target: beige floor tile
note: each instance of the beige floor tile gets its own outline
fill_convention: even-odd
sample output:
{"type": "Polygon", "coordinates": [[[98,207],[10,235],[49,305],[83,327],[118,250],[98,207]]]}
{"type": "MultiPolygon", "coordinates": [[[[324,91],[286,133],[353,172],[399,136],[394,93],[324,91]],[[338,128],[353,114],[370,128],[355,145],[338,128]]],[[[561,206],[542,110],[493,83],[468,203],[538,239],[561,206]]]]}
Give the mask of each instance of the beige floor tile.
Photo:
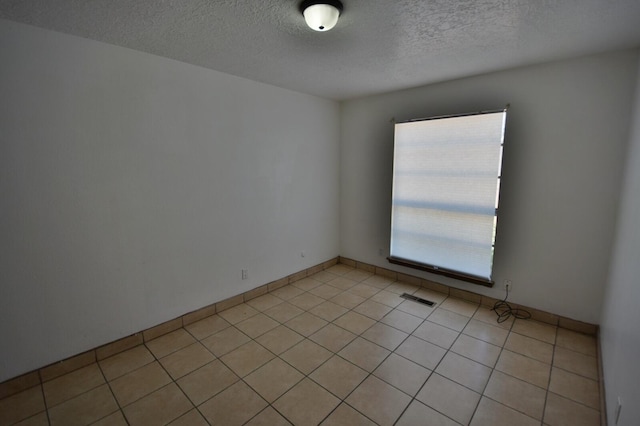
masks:
{"type": "Polygon", "coordinates": [[[281,325],[258,337],[256,341],[275,354],[279,355],[304,339],[304,337],[285,326],[281,325]]]}
{"type": "Polygon", "coordinates": [[[307,378],[303,380],[277,400],[272,406],[292,423],[298,425],[311,425],[318,424],[334,410],[341,401],[319,385],[307,378]]]}
{"type": "Polygon", "coordinates": [[[201,405],[199,409],[202,414],[211,424],[228,426],[241,425],[249,420],[261,411],[269,404],[262,398],[244,382],[240,381],[201,405]]]}
{"type": "Polygon", "coordinates": [[[315,279],[315,280],[326,283],[338,278],[338,275],[336,274],[331,273],[325,270],[324,270],[309,276],[309,278],[315,279]]]}
{"type": "Polygon", "coordinates": [[[147,347],[154,355],[158,359],[196,342],[196,339],[184,329],[181,328],[172,332],[145,343],[147,347]]]}
{"type": "Polygon", "coordinates": [[[342,290],[327,284],[323,284],[309,291],[309,293],[324,299],[329,299],[343,292],[342,290]]]}
{"type": "MultiPolygon", "coordinates": [[[[48,413],[44,411],[40,413],[25,419],[19,422],[14,424],[14,426],[49,426],[49,419],[47,414],[48,413]]],[[[121,426],[127,426],[125,421],[121,426]]],[[[99,422],[94,425],[100,426],[99,422]]]]}
{"type": "Polygon", "coordinates": [[[491,373],[491,369],[488,367],[452,352],[448,352],[437,367],[435,372],[447,378],[465,386],[479,393],[482,393],[491,373]]]}
{"type": "Polygon", "coordinates": [[[380,425],[392,425],[400,416],[411,401],[411,397],[407,395],[374,376],[369,376],[366,380],[351,393],[345,402],[346,402],[360,412],[380,425]]]}
{"type": "Polygon", "coordinates": [[[213,315],[185,326],[184,328],[197,339],[201,340],[220,331],[221,331],[230,326],[228,322],[218,315],[213,315]]]}
{"type": "Polygon", "coordinates": [[[333,355],[331,352],[319,345],[307,339],[305,339],[279,356],[304,374],[309,374],[333,355]]]}
{"type": "Polygon", "coordinates": [[[509,333],[506,329],[490,325],[481,321],[474,320],[472,319],[463,330],[463,334],[471,336],[497,346],[503,346],[509,333]]]}
{"type": "Polygon", "coordinates": [[[359,269],[356,269],[344,275],[342,275],[346,278],[351,279],[358,282],[363,281],[373,276],[373,273],[359,269]]]}
{"type": "Polygon", "coordinates": [[[188,412],[170,423],[169,426],[209,426],[208,422],[202,416],[197,409],[193,409],[188,412]]]}
{"type": "Polygon", "coordinates": [[[394,282],[394,280],[388,277],[383,276],[379,275],[372,275],[364,280],[363,279],[363,283],[380,289],[384,289],[394,282]]]}
{"type": "Polygon", "coordinates": [[[413,294],[418,291],[420,287],[410,284],[398,281],[395,281],[385,288],[385,290],[396,293],[400,295],[404,293],[413,294]]]}
{"type": "Polygon", "coordinates": [[[499,358],[495,368],[497,370],[515,377],[547,390],[550,372],[550,365],[507,350],[503,350],[499,358]]]}
{"type": "Polygon", "coordinates": [[[240,377],[244,377],[267,362],[274,358],[274,355],[266,349],[252,340],[220,358],[222,362],[226,364],[230,369],[240,377]]]}
{"type": "Polygon", "coordinates": [[[355,334],[359,335],[376,323],[376,321],[361,314],[351,311],[350,311],[334,321],[333,323],[345,329],[350,331],[355,334]]]}
{"type": "Polygon", "coordinates": [[[446,349],[449,349],[459,335],[459,332],[438,324],[431,322],[427,320],[422,323],[412,334],[417,337],[446,349]]]}
{"type": "Polygon", "coordinates": [[[531,320],[516,319],[511,330],[516,333],[537,339],[551,344],[555,343],[557,327],[531,320]]]}
{"type": "Polygon", "coordinates": [[[428,317],[429,321],[447,327],[456,331],[462,331],[465,327],[469,321],[469,317],[464,316],[450,311],[438,308],[428,317]]]}
{"type": "Polygon", "coordinates": [[[449,418],[416,400],[414,400],[400,418],[396,424],[396,426],[412,426],[426,424],[430,426],[459,426],[459,423],[455,422],[449,418]]]}
{"type": "Polygon", "coordinates": [[[421,402],[461,424],[467,425],[471,419],[473,414],[480,399],[480,394],[441,376],[437,374],[432,374],[425,385],[420,391],[416,397],[421,402]]]}
{"type": "Polygon", "coordinates": [[[226,366],[220,360],[216,360],[194,371],[178,380],[177,382],[183,391],[195,405],[198,405],[227,388],[240,379],[226,366]]]}
{"type": "Polygon", "coordinates": [[[304,424],[400,424],[452,425],[461,424],[481,425],[532,424],[551,426],[600,424],[596,338],[536,321],[511,319],[499,324],[494,310],[424,288],[339,264],[330,273],[326,270],[193,323],[141,345],[45,383],[39,387],[0,400],[0,424],[44,425],[50,422],[43,402],[49,401],[52,424],[94,424],[99,425],[150,424],[195,425],[218,421],[228,424],[271,425],[304,424]],[[404,292],[437,302],[433,308],[398,297],[404,292]],[[178,380],[173,384],[165,369],[178,380]],[[193,405],[205,407],[201,413],[193,405]]]}
{"type": "Polygon", "coordinates": [[[594,380],[554,367],[551,372],[551,377],[549,387],[549,391],[564,397],[583,404],[599,411],[600,402],[598,382],[594,380]]]}
{"type": "Polygon", "coordinates": [[[128,426],[122,411],[119,410],[107,416],[92,424],[92,426],[128,426]]]}
{"type": "Polygon", "coordinates": [[[329,300],[348,309],[352,309],[367,299],[357,295],[346,291],[339,294],[329,300]]]}
{"type": "Polygon", "coordinates": [[[492,368],[494,367],[502,349],[499,347],[486,342],[464,334],[461,334],[451,348],[452,351],[458,354],[492,368]]]}
{"type": "Polygon", "coordinates": [[[307,277],[292,283],[292,286],[294,286],[306,292],[315,288],[323,284],[322,282],[307,277]]]}
{"type": "Polygon", "coordinates": [[[405,300],[395,308],[395,309],[405,312],[423,319],[425,319],[432,315],[435,311],[435,308],[430,306],[419,303],[409,300],[405,300]]]}
{"type": "Polygon", "coordinates": [[[546,391],[538,387],[505,374],[498,371],[494,371],[483,394],[500,403],[525,414],[535,419],[541,420],[543,415],[546,395],[546,391]]]}
{"type": "Polygon", "coordinates": [[[266,315],[260,313],[234,325],[241,331],[245,334],[254,339],[272,329],[280,325],[278,322],[272,319],[266,315]]]}
{"type": "Polygon", "coordinates": [[[321,424],[321,426],[375,426],[375,423],[345,403],[341,403],[321,424]]]}
{"type": "Polygon", "coordinates": [[[373,319],[377,321],[383,318],[386,314],[390,312],[393,308],[383,304],[376,302],[372,300],[367,300],[362,303],[352,310],[373,319]]]}
{"type": "Polygon", "coordinates": [[[102,371],[107,380],[110,381],[127,373],[154,361],[154,357],[145,345],[140,345],[128,350],[120,353],[100,361],[99,364],[102,371]]]}
{"type": "Polygon", "coordinates": [[[409,336],[394,352],[430,370],[434,370],[444,356],[447,351],[440,347],[412,336],[409,336]]]}
{"type": "Polygon", "coordinates": [[[0,424],[5,425],[12,424],[24,419],[28,418],[46,409],[41,386],[36,386],[6,398],[0,400],[0,424]]]}
{"type": "Polygon", "coordinates": [[[247,302],[248,305],[261,312],[265,311],[279,304],[283,303],[283,299],[275,296],[271,294],[265,294],[247,302]]]}
{"type": "Polygon", "coordinates": [[[342,349],[339,353],[339,355],[370,373],[378,367],[390,353],[387,349],[370,342],[360,337],[359,337],[342,349]]]}
{"type": "Polygon", "coordinates": [[[285,325],[303,336],[307,337],[319,330],[321,328],[325,326],[328,322],[307,312],[306,312],[286,322],[285,325]]]}
{"type": "Polygon", "coordinates": [[[348,292],[359,296],[367,299],[371,297],[381,290],[378,288],[361,283],[359,283],[349,289],[348,292]]]}
{"type": "MultiPolygon", "coordinates": [[[[44,367],[35,372],[39,376],[43,383],[81,368],[92,364],[96,362],[96,355],[95,351],[91,350],[86,352],[82,353],[44,367]]],[[[149,334],[155,331],[164,329],[168,326],[173,326],[177,323],[174,320],[153,328],[155,330],[145,330],[143,333],[149,334]]],[[[119,342],[112,345],[114,346],[109,345],[109,347],[117,347],[119,342]]],[[[102,347],[99,352],[103,352],[102,347]]],[[[28,372],[26,376],[30,375],[28,372]]],[[[36,382],[31,385],[34,386],[36,382]]]]}
{"type": "Polygon", "coordinates": [[[160,388],[171,382],[171,379],[158,362],[153,362],[110,382],[111,388],[121,407],[126,406],[160,388]]]}
{"type": "Polygon", "coordinates": [[[478,304],[474,304],[463,300],[451,297],[449,297],[441,303],[440,303],[439,307],[468,317],[472,317],[475,313],[479,306],[478,304]]]}
{"type": "Polygon", "coordinates": [[[384,290],[383,290],[375,294],[369,299],[376,302],[394,308],[406,300],[398,296],[398,294],[384,290]]]}
{"type": "Polygon", "coordinates": [[[309,339],[319,344],[334,353],[339,351],[356,338],[356,335],[344,329],[333,324],[328,324],[309,337],[309,339]]]}
{"type": "Polygon", "coordinates": [[[249,422],[244,425],[248,426],[289,426],[292,424],[289,422],[270,406],[263,410],[249,421],[249,422]]]}
{"type": "Polygon", "coordinates": [[[309,312],[325,320],[330,322],[336,319],[347,312],[349,310],[344,307],[329,301],[326,301],[311,309],[309,312]]]}
{"type": "Polygon", "coordinates": [[[290,320],[305,312],[296,306],[292,305],[287,302],[283,303],[275,306],[265,311],[264,313],[277,321],[281,323],[285,323],[290,320]]]}
{"type": "Polygon", "coordinates": [[[171,376],[175,380],[214,360],[215,356],[206,348],[202,344],[198,342],[177,351],[159,360],[162,365],[171,376]]]}
{"type": "Polygon", "coordinates": [[[368,373],[355,365],[345,360],[339,356],[335,355],[314,371],[309,377],[339,398],[344,399],[367,377],[368,373]]]}
{"type": "Polygon", "coordinates": [[[487,323],[491,325],[510,330],[512,326],[514,321],[514,317],[511,317],[502,322],[501,323],[497,321],[498,317],[495,311],[484,306],[480,306],[473,316],[473,319],[487,323]]]}
{"type": "Polygon", "coordinates": [[[217,314],[228,322],[234,325],[251,317],[258,314],[259,312],[251,306],[245,303],[242,303],[231,308],[220,312],[217,314]]]}
{"type": "Polygon", "coordinates": [[[304,291],[292,285],[289,285],[278,289],[270,293],[270,294],[279,298],[286,301],[303,293],[304,291]]]}
{"type": "Polygon", "coordinates": [[[104,384],[54,407],[49,409],[49,418],[52,426],[62,425],[66,426],[85,425],[92,423],[118,410],[118,406],[109,389],[109,385],[104,384]]]}
{"type": "Polygon", "coordinates": [[[236,328],[234,327],[229,327],[217,333],[202,340],[202,344],[210,350],[215,356],[220,357],[234,350],[240,346],[250,341],[250,338],[236,328]]]}
{"type": "Polygon", "coordinates": [[[310,293],[302,293],[301,295],[289,300],[289,303],[296,306],[301,309],[307,311],[312,308],[324,302],[323,298],[310,293]]]}
{"type": "Polygon", "coordinates": [[[553,360],[553,365],[560,368],[594,380],[598,380],[598,369],[597,358],[557,346],[556,345],[553,360]]]}
{"type": "Polygon", "coordinates": [[[379,322],[375,324],[362,334],[362,337],[387,349],[393,351],[407,338],[408,334],[379,322]]]}
{"type": "Polygon", "coordinates": [[[557,334],[557,341],[555,345],[594,357],[597,357],[597,346],[595,337],[579,333],[565,329],[559,328],[557,334]]]}
{"type": "Polygon", "coordinates": [[[428,378],[431,373],[431,371],[409,360],[392,352],[386,359],[373,373],[377,377],[408,394],[414,397],[418,391],[428,378]]]}
{"type": "Polygon", "coordinates": [[[248,384],[269,403],[273,402],[304,378],[302,374],[290,365],[278,358],[276,358],[246,376],[244,380],[248,384]]]}
{"type": "Polygon", "coordinates": [[[504,348],[509,350],[549,364],[551,363],[553,356],[553,350],[554,346],[545,342],[513,332],[511,332],[508,337],[506,342],[504,348]]]}
{"type": "Polygon", "coordinates": [[[471,422],[471,426],[510,426],[514,425],[523,426],[539,426],[540,422],[534,419],[490,399],[483,397],[480,402],[471,422]]]}
{"type": "Polygon", "coordinates": [[[335,278],[326,282],[327,284],[344,291],[349,289],[353,287],[358,284],[358,282],[344,277],[341,277],[335,276],[335,278]]]}
{"type": "Polygon", "coordinates": [[[323,298],[310,293],[302,293],[301,295],[289,300],[289,303],[296,306],[301,309],[307,311],[315,306],[317,306],[323,302],[325,302],[323,298]]]}
{"type": "Polygon", "coordinates": [[[544,424],[551,426],[573,426],[577,425],[584,426],[600,426],[600,413],[595,410],[550,392],[549,391],[547,398],[544,417],[544,424]]]}
{"type": "Polygon", "coordinates": [[[379,321],[402,331],[406,333],[412,333],[423,321],[422,319],[401,311],[394,309],[383,318],[379,321]]]}
{"type": "Polygon", "coordinates": [[[326,271],[337,275],[345,275],[349,273],[350,272],[355,270],[355,268],[342,264],[338,264],[326,269],[326,271]]]}
{"type": "Polygon", "coordinates": [[[46,403],[48,408],[50,408],[72,398],[97,387],[106,382],[97,363],[95,363],[47,382],[43,383],[43,389],[46,403]]]}

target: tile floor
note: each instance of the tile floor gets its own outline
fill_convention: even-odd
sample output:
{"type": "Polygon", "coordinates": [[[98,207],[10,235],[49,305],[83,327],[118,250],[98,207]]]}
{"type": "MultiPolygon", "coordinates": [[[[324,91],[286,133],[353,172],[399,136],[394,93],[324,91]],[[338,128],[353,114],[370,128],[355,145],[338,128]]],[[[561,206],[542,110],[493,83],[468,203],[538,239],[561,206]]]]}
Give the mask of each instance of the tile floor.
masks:
{"type": "Polygon", "coordinates": [[[45,425],[243,425],[491,425],[599,425],[599,393],[595,338],[533,321],[512,320],[498,325],[495,314],[487,308],[339,264],[329,269],[195,323],[134,348],[22,392],[0,401],[0,425],[45,425]],[[399,297],[404,291],[438,302],[434,309],[399,297]]]}

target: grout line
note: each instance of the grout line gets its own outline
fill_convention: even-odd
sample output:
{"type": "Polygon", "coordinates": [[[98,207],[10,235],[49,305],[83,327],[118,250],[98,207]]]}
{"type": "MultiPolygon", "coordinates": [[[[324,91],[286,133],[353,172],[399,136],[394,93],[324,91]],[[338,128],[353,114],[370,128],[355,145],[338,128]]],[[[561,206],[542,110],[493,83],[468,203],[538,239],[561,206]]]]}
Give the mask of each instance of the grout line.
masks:
{"type": "Polygon", "coordinates": [[[44,384],[42,383],[40,383],[40,389],[42,394],[43,402],[45,410],[44,410],[46,414],[47,418],[48,424],[51,425],[51,421],[49,413],[49,408],[47,403],[46,398],[44,391],[44,384]]]}
{"type": "MultiPolygon", "coordinates": [[[[367,380],[372,376],[373,376],[387,385],[410,397],[410,401],[402,411],[396,420],[396,423],[403,416],[414,401],[418,401],[422,404],[425,404],[420,401],[415,397],[420,393],[426,384],[433,376],[433,374],[440,374],[435,371],[447,355],[451,352],[465,358],[477,363],[478,362],[463,355],[459,355],[452,349],[455,344],[460,338],[463,334],[467,337],[468,335],[464,333],[465,327],[469,324],[471,320],[475,319],[475,315],[481,308],[488,308],[481,304],[477,304],[473,302],[466,302],[468,303],[472,303],[478,306],[469,318],[465,315],[462,315],[468,318],[466,322],[464,327],[460,331],[452,329],[451,330],[456,332],[457,336],[449,347],[450,348],[441,348],[445,350],[445,352],[441,358],[435,366],[429,373],[424,383],[419,387],[414,396],[410,395],[393,385],[389,383],[385,380],[374,375],[374,371],[381,365],[388,360],[391,355],[397,352],[395,352],[411,335],[415,338],[419,339],[431,344],[435,344],[434,343],[424,340],[421,338],[412,334],[427,321],[431,322],[429,318],[436,310],[440,308],[443,302],[447,300],[450,296],[445,296],[442,302],[439,303],[437,307],[432,308],[426,318],[418,317],[410,313],[402,311],[403,310],[398,309],[398,305],[394,306],[390,306],[383,303],[380,304],[390,309],[391,310],[379,319],[369,317],[368,315],[363,315],[366,317],[376,322],[365,330],[360,333],[354,333],[349,330],[347,330],[355,335],[356,337],[348,343],[342,348],[339,351],[335,352],[321,345],[320,346],[328,350],[332,354],[326,360],[322,362],[311,371],[307,374],[300,371],[292,365],[285,360],[281,358],[281,355],[285,353],[305,340],[308,340],[314,343],[319,344],[310,339],[311,336],[328,326],[329,324],[333,324],[335,326],[343,328],[333,322],[345,315],[351,311],[358,312],[354,310],[359,306],[367,302],[372,299],[375,295],[386,289],[390,285],[397,281],[393,281],[384,288],[379,288],[374,286],[370,286],[377,289],[375,293],[365,298],[362,302],[351,308],[349,308],[339,305],[348,311],[339,316],[332,321],[328,321],[323,318],[316,315],[311,312],[310,311],[319,305],[315,305],[308,309],[304,309],[297,307],[299,309],[303,312],[293,318],[305,313],[321,319],[327,322],[327,324],[323,325],[320,329],[316,330],[308,336],[302,335],[303,339],[284,351],[279,355],[274,353],[265,347],[265,349],[271,353],[275,357],[257,367],[243,377],[239,377],[239,380],[235,382],[230,386],[232,386],[240,381],[241,381],[248,387],[253,390],[253,389],[244,379],[254,372],[266,365],[270,362],[277,358],[301,373],[303,377],[275,400],[276,401],[296,386],[306,378],[307,378],[312,382],[316,384],[326,391],[338,398],[339,402],[333,410],[331,410],[323,420],[331,416],[334,411],[343,403],[362,415],[366,418],[369,417],[362,413],[347,403],[346,399],[367,380]],[[356,366],[358,368],[362,369],[362,367],[357,366],[351,361],[341,356],[338,352],[339,352],[359,338],[360,337],[366,341],[381,347],[389,352],[382,361],[378,363],[374,369],[370,372],[365,370],[367,373],[363,380],[358,383],[349,393],[345,398],[341,398],[333,394],[330,390],[326,388],[322,385],[314,381],[310,376],[316,371],[328,362],[333,356],[337,356],[344,360],[352,365],[356,366]],[[371,328],[377,324],[382,324],[391,327],[395,330],[397,330],[406,334],[407,334],[398,345],[395,346],[395,349],[391,350],[377,343],[370,340],[362,336],[371,328]],[[416,318],[420,319],[420,322],[417,327],[414,327],[412,331],[408,332],[405,331],[384,323],[382,321],[387,315],[393,311],[397,311],[416,318]]],[[[485,366],[491,369],[491,371],[482,391],[480,393],[480,397],[471,417],[472,420],[475,415],[479,406],[479,404],[483,397],[485,397],[484,393],[493,374],[496,370],[496,366],[499,359],[505,349],[506,342],[510,333],[514,333],[513,329],[515,321],[511,323],[508,329],[506,329],[501,327],[499,328],[503,329],[507,331],[507,336],[500,347],[500,351],[496,360],[493,367],[486,366],[485,364],[479,363],[478,364],[485,366]]],[[[221,359],[221,357],[217,357],[213,352],[202,343],[202,340],[219,333],[232,327],[233,327],[241,333],[247,335],[235,326],[243,321],[233,324],[230,323],[230,326],[223,329],[219,330],[212,334],[204,337],[201,339],[196,338],[192,333],[183,326],[179,327],[185,330],[189,336],[191,336],[194,340],[198,343],[214,356],[214,361],[218,360],[233,372],[233,374],[237,376],[237,374],[224,363],[221,359]]],[[[157,362],[160,366],[170,378],[171,382],[164,386],[160,387],[161,389],[167,386],[172,383],[176,384],[180,390],[190,402],[191,404],[198,412],[208,423],[208,421],[202,414],[199,409],[180,387],[175,379],[169,374],[155,354],[146,347],[147,342],[143,342],[142,345],[145,345],[146,349],[150,352],[155,362],[157,362]]],[[[556,346],[554,338],[554,343],[550,345],[552,345],[553,350],[552,354],[552,358],[550,366],[550,371],[549,378],[547,382],[547,389],[545,389],[545,400],[542,414],[542,418],[544,419],[544,415],[546,411],[546,407],[547,399],[549,392],[549,387],[551,379],[551,372],[554,367],[553,363],[555,355],[555,348],[556,346]]],[[[124,413],[122,412],[122,408],[120,405],[111,388],[110,382],[106,380],[102,366],[96,361],[103,377],[106,383],[108,384],[113,397],[115,399],[120,411],[124,418],[124,413]]],[[[267,404],[267,406],[252,417],[252,419],[261,414],[265,410],[269,407],[273,409],[278,413],[288,420],[286,416],[279,412],[272,404],[265,400],[267,404]]],[[[252,341],[259,345],[263,347],[256,339],[274,329],[272,329],[253,338],[251,336],[247,336],[250,340],[244,344],[246,344],[252,341]]],[[[288,328],[294,332],[299,334],[301,334],[287,326],[286,323],[294,318],[287,319],[287,321],[283,322],[279,321],[274,318],[274,320],[279,324],[274,328],[276,328],[282,325],[288,328]]],[[[268,316],[268,315],[264,313],[265,311],[275,307],[281,304],[280,302],[278,304],[270,307],[264,311],[254,308],[257,311],[256,315],[261,313],[268,316]]],[[[201,403],[201,405],[223,392],[230,387],[229,386],[209,398],[201,403]]],[[[459,385],[476,393],[478,392],[454,381],[447,377],[440,375],[443,377],[459,385]]],[[[169,355],[177,352],[186,348],[192,345],[191,344],[184,347],[180,348],[165,355],[165,357],[169,355]]],[[[518,412],[528,416],[529,415],[506,405],[498,401],[494,401],[497,403],[503,405],[512,409],[518,412]]],[[[494,345],[491,342],[487,342],[484,340],[473,336],[468,336],[470,337],[481,341],[484,343],[494,345]]],[[[421,366],[421,367],[426,368],[420,364],[415,363],[415,362],[404,357],[401,356],[403,355],[395,354],[411,362],[421,366]]],[[[157,389],[145,395],[137,400],[136,401],[148,396],[152,393],[160,389],[157,389]]],[[[342,292],[337,294],[342,294],[349,291],[352,287],[346,290],[338,289],[342,292]]],[[[192,371],[196,371],[204,366],[201,366],[181,377],[183,377],[194,372],[192,371]]],[[[484,321],[476,319],[478,321],[486,325],[493,325],[484,321]]],[[[332,299],[333,298],[328,298],[320,297],[323,299],[323,303],[332,299]]],[[[307,291],[300,289],[304,292],[300,295],[307,293],[312,294],[311,290],[307,291]]],[[[44,399],[44,388],[41,382],[41,390],[43,394],[44,399]]],[[[519,380],[524,382],[530,384],[529,382],[519,379],[516,376],[515,379],[519,380]]],[[[567,399],[582,405],[580,402],[567,398],[567,399]]],[[[45,400],[45,407],[48,417],[48,409],[46,405],[46,398],[45,400]]],[[[185,415],[190,412],[194,408],[192,408],[182,415],[185,415]]],[[[133,370],[134,371],[147,365],[146,364],[133,370]]],[[[358,284],[363,284],[368,285],[359,280],[358,284]]],[[[242,302],[248,306],[251,306],[248,302],[242,302]]],[[[237,349],[236,347],[227,353],[230,353],[237,349]]],[[[343,278],[346,273],[342,273],[344,274],[338,275],[343,278]]],[[[455,313],[458,313],[454,311],[450,311],[444,307],[443,309],[455,313]]],[[[528,358],[531,358],[526,355],[518,354],[528,358]]],[[[253,317],[253,315],[248,318],[242,320],[244,321],[248,319],[253,317]]],[[[445,417],[450,418],[447,416],[443,413],[440,413],[445,417]]],[[[324,283],[320,285],[331,285],[327,283],[324,283]]],[[[288,301],[284,299],[282,303],[288,302],[288,301]]],[[[576,374],[582,377],[584,377],[574,372],[571,373],[576,374]]],[[[264,401],[264,398],[258,393],[258,394],[264,401]]],[[[493,400],[492,398],[486,396],[486,398],[493,400]]],[[[295,286],[293,287],[299,288],[293,284],[288,284],[295,286]]],[[[451,296],[452,298],[452,300],[457,298],[451,296]]],[[[131,373],[132,372],[128,372],[124,375],[131,373]]],[[[200,319],[202,320],[207,318],[207,317],[200,319]]],[[[503,373],[511,377],[513,376],[503,373]]],[[[417,291],[421,288],[419,288],[414,291],[417,291]]],[[[272,295],[276,298],[278,296],[272,295]]],[[[529,335],[524,337],[530,337],[529,335]]],[[[133,349],[132,347],[127,349],[133,349]]],[[[572,349],[566,348],[564,348],[570,350],[572,349]]],[[[127,421],[126,418],[125,416],[125,421],[127,421]]],[[[355,294],[354,292],[350,294],[355,294]]],[[[548,342],[543,342],[548,344],[548,342]]],[[[535,360],[541,362],[543,361],[535,360]]],[[[118,377],[125,376],[122,375],[118,377]]],[[[444,326],[442,327],[449,328],[444,326]]],[[[432,409],[434,408],[429,406],[432,409]]],[[[108,414],[112,415],[113,413],[108,414]]],[[[437,324],[441,326],[441,324],[437,324]]],[[[439,347],[441,346],[435,345],[439,347]]],[[[225,354],[221,356],[225,356],[225,354]]],[[[206,365],[210,363],[204,364],[206,365]]],[[[183,416],[177,417],[179,418],[183,416]]],[[[223,317],[220,318],[224,319],[223,317]]],[[[250,421],[251,419],[247,420],[250,421]]],[[[270,293],[265,293],[268,294],[270,293]]],[[[240,305],[235,305],[238,306],[240,305]]],[[[232,309],[234,308],[229,308],[232,309]]],[[[171,330],[174,331],[176,330],[171,330]]],[[[160,337],[162,336],[157,336],[160,337]]]]}
{"type": "MultiPolygon", "coordinates": [[[[112,389],[110,381],[108,380],[107,379],[102,367],[98,361],[96,361],[96,363],[111,394],[118,408],[118,410],[122,415],[122,416],[129,425],[129,423],[125,416],[121,406],[112,389]]],[[[104,418],[109,416],[116,412],[115,410],[113,413],[107,414],[109,415],[102,417],[104,418]]],[[[99,419],[95,421],[98,421],[102,419],[99,419]]]]}
{"type": "MultiPolygon", "coordinates": [[[[373,269],[373,274],[361,281],[361,282],[373,276],[378,276],[392,280],[392,282],[400,282],[401,278],[414,278],[421,283],[415,287],[419,287],[414,292],[419,290],[421,288],[425,288],[429,290],[434,291],[430,286],[434,284],[440,286],[445,287],[447,291],[447,295],[450,295],[452,289],[458,290],[464,294],[468,293],[472,295],[479,296],[480,298],[485,297],[475,293],[457,289],[444,285],[427,280],[405,274],[402,274],[372,265],[339,256],[333,258],[298,272],[282,278],[271,283],[264,284],[263,286],[278,282],[286,279],[288,284],[292,284],[296,281],[289,279],[300,274],[304,271],[306,275],[302,278],[308,277],[310,272],[320,268],[320,269],[312,273],[312,275],[323,272],[334,273],[327,271],[336,266],[343,266],[350,269],[349,273],[355,270],[360,270],[369,273],[371,273],[370,269],[373,269]],[[379,274],[374,271],[378,270],[382,273],[390,272],[393,277],[389,277],[384,274],[379,274]],[[346,266],[345,263],[352,263],[356,266],[346,266]]],[[[210,305],[204,307],[191,312],[186,313],[180,316],[180,321],[183,326],[184,324],[184,317],[199,311],[206,308],[210,306],[210,305]]],[[[49,365],[31,371],[38,371],[39,378],[41,384],[44,383],[42,379],[41,371],[49,366],[49,365]]],[[[105,346],[112,344],[123,339],[119,339],[105,344],[93,349],[94,351],[99,348],[105,346]]],[[[348,272],[344,272],[341,274],[333,273],[338,277],[344,277],[348,272]]],[[[75,357],[76,355],[73,356],[57,362],[62,362],[75,357]]],[[[244,303],[244,294],[252,291],[256,289],[253,289],[249,291],[241,294],[244,303]]],[[[266,295],[278,289],[270,290],[268,288],[266,295]]],[[[143,330],[133,334],[143,333],[147,330],[143,330]]],[[[225,301],[221,301],[213,304],[214,306],[225,301]]],[[[14,378],[5,381],[2,384],[6,383],[14,379],[14,378]]],[[[555,326],[561,328],[558,321],[555,326]]],[[[26,389],[21,389],[12,394],[18,393],[20,391],[26,389]]],[[[168,322],[177,319],[177,318],[167,321],[168,322]]],[[[480,305],[484,306],[481,300],[480,305]]],[[[556,317],[561,318],[559,315],[555,315],[556,317]]],[[[162,324],[158,324],[157,326],[151,327],[152,328],[156,327],[162,324]]],[[[567,330],[575,331],[570,328],[567,330]]],[[[597,328],[596,330],[596,338],[597,336],[597,328]]],[[[112,354],[113,356],[119,352],[112,354]]],[[[474,303],[478,302],[471,302],[469,299],[469,302],[474,303]]],[[[460,300],[467,300],[463,298],[460,300]]],[[[49,364],[52,365],[58,363],[56,363],[49,364]]],[[[146,342],[143,341],[141,344],[146,342]]],[[[217,308],[216,311],[217,314],[217,308]]],[[[577,331],[576,332],[581,333],[577,331]]]]}

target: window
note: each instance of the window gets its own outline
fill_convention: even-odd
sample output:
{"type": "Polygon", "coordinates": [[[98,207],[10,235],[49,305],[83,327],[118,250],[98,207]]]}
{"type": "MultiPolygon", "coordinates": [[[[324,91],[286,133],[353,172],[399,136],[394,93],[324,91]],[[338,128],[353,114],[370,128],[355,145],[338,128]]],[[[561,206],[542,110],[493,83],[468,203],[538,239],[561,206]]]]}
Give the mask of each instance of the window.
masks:
{"type": "Polygon", "coordinates": [[[413,267],[486,285],[492,285],[492,272],[506,113],[506,109],[481,113],[416,120],[395,124],[395,131],[390,262],[413,267]]]}

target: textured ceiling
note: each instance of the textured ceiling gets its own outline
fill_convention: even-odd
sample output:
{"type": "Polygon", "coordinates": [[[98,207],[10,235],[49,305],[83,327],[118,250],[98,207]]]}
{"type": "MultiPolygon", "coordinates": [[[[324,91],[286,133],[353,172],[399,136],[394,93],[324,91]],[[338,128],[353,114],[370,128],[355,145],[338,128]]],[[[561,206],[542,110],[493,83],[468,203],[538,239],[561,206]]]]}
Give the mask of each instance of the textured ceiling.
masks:
{"type": "Polygon", "coordinates": [[[282,0],[0,0],[0,17],[53,30],[143,51],[278,86],[333,99],[346,99],[534,63],[640,46],[640,0],[343,0],[345,9],[336,27],[329,32],[319,33],[308,29],[298,9],[298,1],[282,0]]]}

